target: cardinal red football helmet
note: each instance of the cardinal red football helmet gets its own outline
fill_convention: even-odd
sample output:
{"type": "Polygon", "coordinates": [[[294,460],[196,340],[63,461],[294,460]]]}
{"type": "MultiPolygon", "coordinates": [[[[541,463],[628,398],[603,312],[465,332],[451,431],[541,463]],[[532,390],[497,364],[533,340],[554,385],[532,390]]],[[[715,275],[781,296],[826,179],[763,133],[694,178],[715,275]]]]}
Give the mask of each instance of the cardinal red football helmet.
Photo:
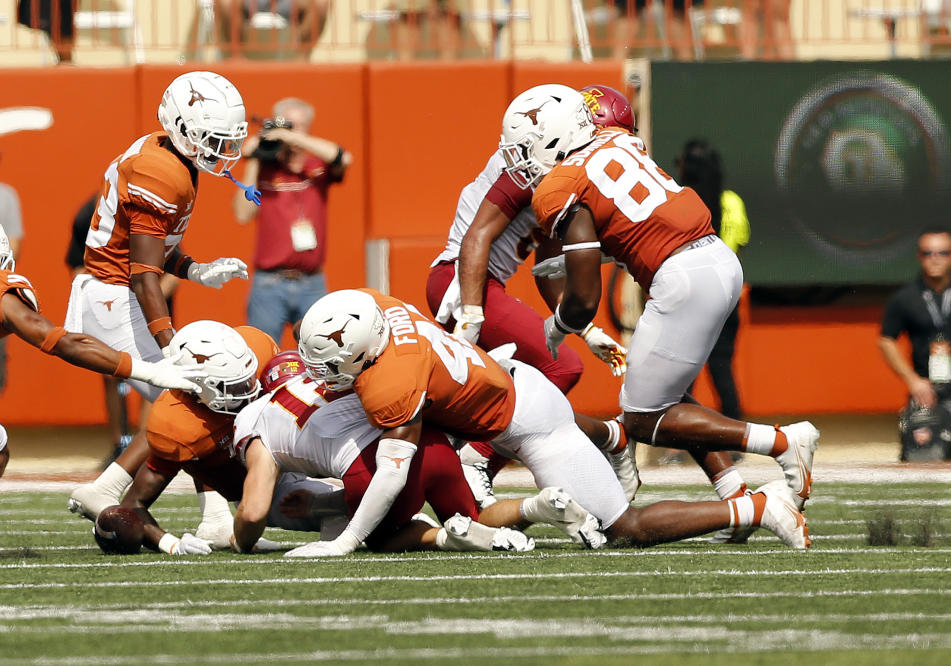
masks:
{"type": "Polygon", "coordinates": [[[265,364],[263,371],[260,377],[263,393],[269,393],[294,377],[304,373],[306,369],[298,352],[293,350],[288,350],[278,354],[265,364]]]}
{"type": "Polygon", "coordinates": [[[635,120],[633,111],[629,101],[623,93],[611,87],[602,85],[592,85],[584,87],[580,91],[591,111],[595,123],[599,128],[612,127],[620,127],[631,132],[635,132],[635,120]]]}

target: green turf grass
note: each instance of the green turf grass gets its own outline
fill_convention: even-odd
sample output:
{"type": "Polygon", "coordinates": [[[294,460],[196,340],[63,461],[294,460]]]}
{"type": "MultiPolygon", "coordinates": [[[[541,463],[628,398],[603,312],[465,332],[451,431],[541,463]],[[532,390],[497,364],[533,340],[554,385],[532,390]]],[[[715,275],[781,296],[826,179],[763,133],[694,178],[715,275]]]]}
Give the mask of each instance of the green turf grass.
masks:
{"type": "MultiPolygon", "coordinates": [[[[747,546],[709,545],[701,538],[644,550],[582,551],[554,528],[532,527],[538,549],[525,555],[422,553],[382,556],[362,550],[343,559],[285,560],[278,554],[245,557],[226,553],[180,558],[148,553],[135,556],[104,556],[94,544],[90,523],[65,512],[65,493],[0,493],[0,664],[364,663],[377,660],[397,664],[729,664],[935,664],[951,664],[951,538],[943,529],[951,512],[946,484],[825,484],[806,508],[814,543],[808,552],[793,551],[760,530],[747,546]],[[869,546],[866,524],[887,509],[904,537],[898,546],[869,546]],[[918,524],[930,519],[930,547],[912,546],[918,524]]],[[[179,534],[196,526],[199,514],[192,495],[168,495],[153,510],[166,527],[179,534]]],[[[709,487],[666,487],[643,492],[637,503],[669,498],[709,499],[709,487]]],[[[266,537],[290,544],[306,543],[313,535],[268,530],[266,537]]]]}

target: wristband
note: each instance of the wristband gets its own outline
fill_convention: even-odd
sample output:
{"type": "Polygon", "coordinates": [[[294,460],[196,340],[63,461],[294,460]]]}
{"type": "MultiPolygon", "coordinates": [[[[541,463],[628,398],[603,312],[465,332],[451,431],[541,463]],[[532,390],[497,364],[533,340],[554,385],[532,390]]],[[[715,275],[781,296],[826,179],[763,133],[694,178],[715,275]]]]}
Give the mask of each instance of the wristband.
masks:
{"type": "Polygon", "coordinates": [[[153,336],[162,331],[168,329],[172,329],[172,324],[170,316],[164,316],[148,322],[148,330],[153,336]]]}
{"type": "Polygon", "coordinates": [[[554,311],[554,323],[556,328],[565,335],[573,333],[581,335],[585,328],[574,328],[566,324],[562,319],[560,313],[560,303],[554,311]]]}
{"type": "Polygon", "coordinates": [[[484,310],[482,306],[476,305],[462,305],[462,313],[465,315],[473,315],[485,318],[484,317],[484,310]]]}
{"type": "Polygon", "coordinates": [[[120,352],[120,356],[116,368],[111,375],[121,378],[129,378],[132,371],[133,360],[130,354],[126,352],[120,352]]]}
{"type": "Polygon", "coordinates": [[[158,544],[159,550],[171,555],[174,549],[178,544],[180,540],[172,534],[166,532],[161,538],[158,544]]]}
{"type": "Polygon", "coordinates": [[[331,168],[339,167],[342,163],[345,152],[342,147],[338,146],[336,155],[332,161],[327,165],[331,168]]]}
{"type": "Polygon", "coordinates": [[[40,345],[40,349],[45,353],[50,354],[59,342],[67,333],[66,328],[59,326],[50,330],[40,345]]]}
{"type": "Polygon", "coordinates": [[[5,428],[0,424],[0,452],[6,449],[8,442],[8,434],[5,428]]]}

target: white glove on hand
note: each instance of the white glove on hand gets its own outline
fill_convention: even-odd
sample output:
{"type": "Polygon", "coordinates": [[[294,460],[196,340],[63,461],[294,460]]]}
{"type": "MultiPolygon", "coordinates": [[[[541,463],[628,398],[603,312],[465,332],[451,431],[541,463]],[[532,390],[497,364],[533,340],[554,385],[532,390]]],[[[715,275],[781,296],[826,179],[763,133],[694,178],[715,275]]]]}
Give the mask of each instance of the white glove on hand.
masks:
{"type": "Polygon", "coordinates": [[[558,329],[555,323],[555,318],[553,314],[544,321],[544,327],[546,339],[546,345],[554,360],[558,360],[558,349],[564,340],[567,334],[558,329]]]}
{"type": "Polygon", "coordinates": [[[481,331],[481,327],[485,319],[482,306],[470,305],[462,305],[462,313],[454,328],[453,335],[464,338],[474,345],[477,343],[481,331]]]}
{"type": "Polygon", "coordinates": [[[580,334],[592,352],[601,360],[609,365],[614,376],[621,376],[626,370],[626,349],[614,340],[598,327],[591,324],[580,334]]]}
{"type": "Polygon", "coordinates": [[[531,271],[533,276],[551,279],[557,279],[565,277],[566,273],[565,266],[565,256],[563,254],[542,261],[536,264],[531,271]]]}
{"type": "Polygon", "coordinates": [[[198,381],[207,377],[207,373],[196,364],[179,365],[178,361],[183,357],[181,352],[173,357],[169,357],[157,362],[149,362],[133,358],[129,379],[140,380],[161,388],[170,389],[178,389],[193,392],[200,391],[198,381]]]}
{"type": "Polygon", "coordinates": [[[197,283],[214,288],[219,289],[227,282],[236,277],[247,280],[249,276],[246,263],[237,258],[228,257],[226,258],[219,258],[209,263],[193,263],[188,270],[188,279],[197,283]]]}
{"type": "MultiPolygon", "coordinates": [[[[563,254],[542,261],[536,264],[531,271],[533,276],[551,279],[558,279],[566,277],[565,260],[565,255],[563,254]]],[[[602,264],[615,262],[614,258],[602,253],[601,260],[602,264]]]]}
{"type": "Polygon", "coordinates": [[[209,555],[212,551],[210,542],[192,535],[186,532],[180,539],[170,533],[166,533],[160,540],[158,545],[160,550],[169,554],[177,556],[186,555],[209,555]]]}

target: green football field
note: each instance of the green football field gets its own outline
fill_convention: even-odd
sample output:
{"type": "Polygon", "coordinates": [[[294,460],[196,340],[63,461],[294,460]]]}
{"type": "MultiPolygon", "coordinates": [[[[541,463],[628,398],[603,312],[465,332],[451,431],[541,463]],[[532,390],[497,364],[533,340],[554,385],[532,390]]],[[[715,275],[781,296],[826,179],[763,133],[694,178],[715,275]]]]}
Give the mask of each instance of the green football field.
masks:
{"type": "MultiPolygon", "coordinates": [[[[816,490],[807,510],[814,545],[806,552],[790,551],[771,535],[759,531],[746,546],[708,545],[702,538],[645,550],[582,551],[552,528],[532,527],[538,549],[519,555],[427,553],[381,556],[362,550],[345,559],[284,560],[279,554],[240,557],[223,551],[206,557],[173,558],[165,555],[104,556],[93,543],[90,523],[65,512],[65,491],[0,492],[0,664],[358,663],[376,661],[401,664],[725,664],[748,663],[872,664],[951,664],[951,498],[948,483],[824,483],[816,490]],[[869,521],[879,540],[898,540],[895,546],[868,545],[869,521]]],[[[168,529],[179,534],[197,525],[198,512],[193,495],[177,494],[163,497],[153,511],[168,529]]],[[[638,503],[671,498],[710,499],[709,486],[643,488],[638,503]]],[[[265,536],[290,544],[309,541],[308,535],[269,530],[265,536]]],[[[528,494],[528,489],[509,488],[506,496],[528,494]]]]}

